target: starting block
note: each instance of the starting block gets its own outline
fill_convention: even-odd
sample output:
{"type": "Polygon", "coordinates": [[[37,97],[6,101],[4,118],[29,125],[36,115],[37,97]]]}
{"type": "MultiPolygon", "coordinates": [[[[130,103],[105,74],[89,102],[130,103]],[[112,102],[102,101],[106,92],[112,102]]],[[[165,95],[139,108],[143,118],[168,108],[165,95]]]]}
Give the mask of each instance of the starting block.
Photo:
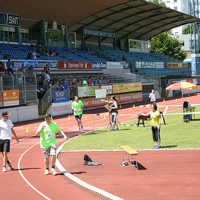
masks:
{"type": "Polygon", "coordinates": [[[139,154],[136,150],[135,150],[129,146],[127,145],[122,145],[124,146],[119,146],[124,150],[125,154],[123,158],[123,160],[121,166],[126,166],[128,165],[128,161],[132,166],[134,166],[137,168],[135,169],[142,170],[146,169],[143,165],[136,160],[132,160],[135,158],[133,157],[139,154]]]}

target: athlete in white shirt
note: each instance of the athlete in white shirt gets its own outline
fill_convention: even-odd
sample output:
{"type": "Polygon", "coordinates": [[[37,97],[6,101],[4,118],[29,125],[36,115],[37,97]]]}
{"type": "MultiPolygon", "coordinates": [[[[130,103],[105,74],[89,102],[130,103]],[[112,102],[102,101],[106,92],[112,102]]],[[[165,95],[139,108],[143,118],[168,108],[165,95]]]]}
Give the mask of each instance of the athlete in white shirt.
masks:
{"type": "Polygon", "coordinates": [[[151,104],[152,103],[156,102],[156,98],[155,91],[153,89],[149,96],[150,100],[151,104]]]}
{"type": "Polygon", "coordinates": [[[8,114],[7,112],[3,112],[2,115],[2,119],[0,121],[0,152],[2,152],[3,160],[3,166],[2,171],[5,172],[7,171],[6,166],[7,163],[11,170],[13,169],[13,168],[10,161],[8,159],[8,152],[10,152],[10,141],[12,137],[12,133],[13,134],[17,142],[19,142],[19,140],[13,128],[14,126],[11,120],[8,119],[8,114]]]}

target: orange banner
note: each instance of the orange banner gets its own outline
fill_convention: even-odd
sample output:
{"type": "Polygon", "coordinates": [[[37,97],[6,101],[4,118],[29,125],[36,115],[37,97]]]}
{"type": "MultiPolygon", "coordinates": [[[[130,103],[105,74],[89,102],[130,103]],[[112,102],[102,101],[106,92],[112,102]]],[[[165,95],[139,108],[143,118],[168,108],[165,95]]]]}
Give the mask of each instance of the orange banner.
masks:
{"type": "Polygon", "coordinates": [[[168,63],[167,66],[168,64],[168,68],[186,68],[191,67],[191,63],[168,63]]]}
{"type": "Polygon", "coordinates": [[[92,63],[88,62],[69,62],[59,61],[58,64],[58,69],[75,69],[73,70],[80,69],[92,69],[92,63]]]}
{"type": "MultiPolygon", "coordinates": [[[[119,103],[134,102],[139,102],[143,100],[142,92],[135,92],[137,93],[133,93],[121,94],[115,95],[119,103]]],[[[101,101],[101,99],[97,99],[93,97],[94,98],[88,98],[82,99],[85,108],[94,107],[102,106],[106,104],[106,103],[101,101]]]]}
{"type": "Polygon", "coordinates": [[[4,106],[8,106],[19,105],[19,90],[3,90],[3,104],[4,106]]]}

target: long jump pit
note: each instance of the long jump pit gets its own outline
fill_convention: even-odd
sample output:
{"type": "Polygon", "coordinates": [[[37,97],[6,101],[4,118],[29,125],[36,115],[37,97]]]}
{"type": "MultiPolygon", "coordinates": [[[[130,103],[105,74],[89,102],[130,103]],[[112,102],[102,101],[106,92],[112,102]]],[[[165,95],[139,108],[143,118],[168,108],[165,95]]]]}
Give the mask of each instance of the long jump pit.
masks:
{"type": "Polygon", "coordinates": [[[79,152],[61,152],[59,156],[59,160],[62,165],[69,173],[87,183],[125,200],[200,200],[200,150],[196,149],[197,150],[188,149],[190,150],[148,150],[140,151],[136,158],[147,170],[139,170],[130,164],[122,167],[121,165],[124,154],[124,151],[101,151],[79,152]],[[103,164],[98,166],[90,166],[84,165],[84,155],[87,154],[94,161],[103,164]]]}

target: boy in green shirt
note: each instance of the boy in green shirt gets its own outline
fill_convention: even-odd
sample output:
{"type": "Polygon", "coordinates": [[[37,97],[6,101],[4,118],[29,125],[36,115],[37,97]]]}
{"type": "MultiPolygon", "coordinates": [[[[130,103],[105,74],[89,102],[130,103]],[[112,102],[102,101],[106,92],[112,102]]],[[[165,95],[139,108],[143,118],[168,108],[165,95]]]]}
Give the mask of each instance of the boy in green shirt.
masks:
{"type": "Polygon", "coordinates": [[[40,134],[40,146],[42,149],[44,154],[45,160],[45,167],[46,165],[45,173],[43,174],[48,175],[49,173],[49,167],[50,159],[51,157],[52,170],[52,174],[54,175],[58,174],[57,173],[55,169],[56,155],[56,143],[57,145],[56,134],[60,132],[62,132],[61,131],[56,123],[55,123],[51,120],[52,118],[50,114],[47,114],[45,117],[45,121],[41,123],[36,131],[36,134],[40,134]]]}
{"type": "Polygon", "coordinates": [[[84,104],[83,103],[80,99],[79,100],[77,95],[76,97],[75,95],[74,100],[72,103],[72,108],[74,112],[74,115],[78,125],[78,129],[80,130],[83,129],[82,121],[80,120],[82,120],[83,108],[84,104]]]}

